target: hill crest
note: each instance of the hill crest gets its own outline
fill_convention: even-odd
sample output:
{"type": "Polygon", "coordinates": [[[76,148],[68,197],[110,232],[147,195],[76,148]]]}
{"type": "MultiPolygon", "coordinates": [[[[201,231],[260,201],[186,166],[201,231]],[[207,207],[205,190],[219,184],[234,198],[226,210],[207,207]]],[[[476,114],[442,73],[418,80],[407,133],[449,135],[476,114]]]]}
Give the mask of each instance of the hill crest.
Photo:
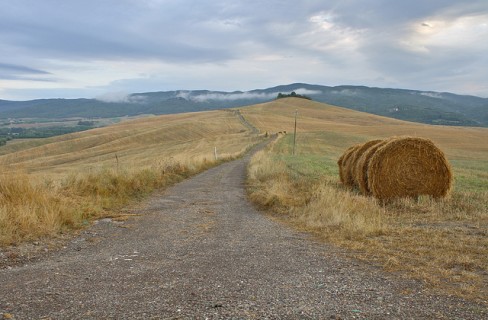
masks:
{"type": "Polygon", "coordinates": [[[317,101],[356,110],[398,119],[431,124],[461,126],[488,126],[488,98],[440,92],[344,85],[332,87],[302,83],[295,83],[263,89],[230,92],[202,90],[185,90],[133,93],[125,96],[106,96],[95,99],[45,99],[25,101],[14,101],[0,100],[0,119],[17,118],[104,118],[150,114],[169,114],[211,110],[245,106],[270,101],[276,98],[279,93],[289,93],[294,92],[308,96],[317,101]]]}

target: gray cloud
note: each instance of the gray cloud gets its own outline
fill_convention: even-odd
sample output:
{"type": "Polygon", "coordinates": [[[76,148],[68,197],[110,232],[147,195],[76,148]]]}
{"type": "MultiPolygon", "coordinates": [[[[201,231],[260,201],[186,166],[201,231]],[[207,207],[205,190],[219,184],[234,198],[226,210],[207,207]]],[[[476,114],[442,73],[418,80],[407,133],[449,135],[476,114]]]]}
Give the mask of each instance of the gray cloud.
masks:
{"type": "MultiPolygon", "coordinates": [[[[57,81],[61,91],[83,92],[89,96],[103,96],[103,92],[127,92],[200,88],[216,90],[243,90],[294,82],[309,82],[329,85],[356,84],[473,93],[488,96],[488,80],[484,71],[488,68],[485,41],[487,34],[488,3],[484,0],[448,0],[393,2],[386,0],[330,0],[284,1],[238,0],[234,1],[158,0],[88,0],[84,1],[24,0],[20,1],[5,1],[0,12],[0,57],[0,78],[7,80],[57,81]],[[102,78],[107,79],[104,85],[89,83],[102,78]],[[74,65],[79,69],[75,72],[68,70],[74,65]],[[43,66],[41,70],[27,66],[43,66]],[[145,71],[137,70],[142,64],[145,71]]],[[[5,86],[0,94],[20,93],[5,86]]]]}
{"type": "Polygon", "coordinates": [[[20,80],[43,81],[52,81],[54,80],[44,77],[52,74],[46,71],[19,65],[8,64],[4,63],[0,63],[0,79],[9,80],[20,80]]]}
{"type": "Polygon", "coordinates": [[[209,34],[203,24],[205,15],[212,9],[198,10],[204,6],[183,1],[178,3],[171,1],[159,4],[153,1],[99,1],[65,2],[60,6],[58,1],[48,0],[44,2],[32,1],[24,1],[18,6],[12,5],[11,12],[7,10],[0,13],[0,39],[4,39],[20,52],[35,49],[38,57],[59,58],[73,57],[79,59],[118,59],[122,58],[137,59],[148,58],[168,61],[197,62],[220,61],[230,56],[224,45],[216,46],[215,36],[219,34],[219,29],[209,34]],[[193,10],[186,10],[191,6],[193,10]]]}
{"type": "Polygon", "coordinates": [[[41,74],[43,75],[50,74],[49,72],[24,66],[14,65],[10,64],[0,63],[0,70],[8,72],[18,73],[27,74],[41,74]]]}

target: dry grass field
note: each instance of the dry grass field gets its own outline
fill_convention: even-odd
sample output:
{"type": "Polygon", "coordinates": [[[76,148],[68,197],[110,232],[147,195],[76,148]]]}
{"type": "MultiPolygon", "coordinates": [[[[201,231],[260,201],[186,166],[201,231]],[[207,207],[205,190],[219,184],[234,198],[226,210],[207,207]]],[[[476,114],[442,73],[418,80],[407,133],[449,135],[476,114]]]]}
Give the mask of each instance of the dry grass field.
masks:
{"type": "Polygon", "coordinates": [[[350,249],[354,255],[381,265],[388,270],[425,281],[432,289],[484,301],[488,295],[488,160],[488,128],[478,128],[433,126],[394,120],[305,100],[289,98],[241,109],[242,114],[263,132],[275,132],[286,131],[268,150],[256,154],[249,167],[249,192],[251,199],[269,210],[273,216],[302,230],[309,231],[328,242],[350,249]],[[348,147],[358,143],[400,135],[406,135],[431,139],[444,151],[454,170],[454,184],[450,197],[439,202],[424,196],[415,200],[402,198],[382,206],[377,200],[361,195],[358,190],[350,190],[341,185],[338,173],[337,160],[348,147]],[[292,156],[294,116],[298,110],[296,155],[292,156]]]}
{"type": "MultiPolygon", "coordinates": [[[[488,128],[432,126],[395,120],[296,98],[288,98],[240,109],[243,116],[263,133],[287,132],[272,143],[268,149],[256,154],[249,167],[249,193],[252,200],[266,208],[278,219],[336,245],[349,249],[355,256],[382,265],[385,269],[423,280],[435,290],[486,301],[488,292],[488,128]],[[354,144],[399,135],[429,138],[444,151],[453,168],[455,185],[449,198],[439,201],[424,197],[415,200],[401,199],[383,205],[341,185],[339,181],[337,160],[348,147],[354,144]],[[297,110],[298,116],[296,155],[292,155],[294,115],[297,110]]],[[[45,139],[32,139],[0,147],[0,245],[7,245],[54,235],[89,224],[91,219],[117,215],[118,209],[156,189],[175,182],[224,160],[237,156],[259,140],[232,110],[151,117],[123,122],[107,127],[45,139]],[[218,148],[219,161],[214,160],[214,147],[218,148]]]]}
{"type": "Polygon", "coordinates": [[[150,117],[120,123],[112,126],[45,139],[34,139],[5,146],[0,148],[0,246],[52,235],[90,223],[90,219],[116,214],[117,209],[155,189],[174,182],[205,169],[221,161],[238,156],[258,140],[232,111],[213,111],[207,112],[150,117]],[[217,162],[213,153],[217,147],[217,162]]]}

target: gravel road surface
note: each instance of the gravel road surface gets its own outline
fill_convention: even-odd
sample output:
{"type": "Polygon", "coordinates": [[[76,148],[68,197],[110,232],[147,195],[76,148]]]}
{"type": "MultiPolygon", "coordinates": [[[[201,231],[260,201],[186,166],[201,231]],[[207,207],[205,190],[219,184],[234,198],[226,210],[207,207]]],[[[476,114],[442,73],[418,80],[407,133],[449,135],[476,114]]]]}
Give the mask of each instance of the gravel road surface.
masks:
{"type": "Polygon", "coordinates": [[[152,197],[130,212],[141,215],[120,223],[106,218],[68,242],[64,248],[24,265],[0,269],[0,318],[11,319],[479,319],[488,318],[487,306],[451,297],[430,295],[417,282],[382,272],[379,268],[348,258],[339,249],[317,242],[305,234],[297,232],[271,220],[255,210],[246,199],[244,180],[248,156],[212,169],[152,197]]]}

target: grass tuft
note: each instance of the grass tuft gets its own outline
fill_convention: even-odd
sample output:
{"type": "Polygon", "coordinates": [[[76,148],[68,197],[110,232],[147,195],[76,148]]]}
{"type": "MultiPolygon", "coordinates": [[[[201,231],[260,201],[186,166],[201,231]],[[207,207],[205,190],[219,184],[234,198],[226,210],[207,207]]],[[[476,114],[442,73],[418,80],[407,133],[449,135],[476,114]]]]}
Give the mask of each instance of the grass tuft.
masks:
{"type": "Polygon", "coordinates": [[[466,177],[476,177],[473,184],[469,179],[464,180],[461,186],[457,185],[449,198],[437,200],[424,195],[415,200],[410,198],[398,199],[383,206],[373,198],[360,195],[358,190],[348,190],[340,184],[335,160],[339,153],[332,150],[323,154],[325,142],[317,141],[318,133],[302,133],[301,150],[305,150],[294,156],[290,155],[287,146],[291,145],[291,136],[284,137],[273,146],[255,155],[249,164],[248,190],[251,200],[262,206],[277,218],[301,230],[308,231],[331,243],[352,250],[357,257],[377,263],[390,271],[399,271],[426,282],[435,290],[483,301],[488,295],[487,277],[488,263],[488,190],[474,188],[480,175],[472,174],[465,169],[466,177]]]}
{"type": "Polygon", "coordinates": [[[13,244],[46,236],[51,236],[69,229],[82,227],[91,219],[114,215],[114,211],[137,199],[141,199],[155,190],[175,183],[224,161],[234,159],[237,155],[222,157],[219,161],[202,158],[197,161],[183,163],[172,160],[162,161],[156,161],[153,166],[137,169],[112,169],[106,168],[84,174],[80,173],[71,175],[57,184],[50,181],[33,181],[26,173],[11,173],[2,175],[0,181],[0,245],[13,244]]]}
{"type": "Polygon", "coordinates": [[[151,117],[120,123],[116,125],[67,135],[18,144],[0,148],[0,246],[8,245],[51,236],[88,225],[92,219],[106,216],[115,217],[119,209],[131,202],[142,198],[156,189],[167,186],[222,162],[236,158],[261,139],[243,126],[240,119],[231,112],[221,111],[151,117]]]}

